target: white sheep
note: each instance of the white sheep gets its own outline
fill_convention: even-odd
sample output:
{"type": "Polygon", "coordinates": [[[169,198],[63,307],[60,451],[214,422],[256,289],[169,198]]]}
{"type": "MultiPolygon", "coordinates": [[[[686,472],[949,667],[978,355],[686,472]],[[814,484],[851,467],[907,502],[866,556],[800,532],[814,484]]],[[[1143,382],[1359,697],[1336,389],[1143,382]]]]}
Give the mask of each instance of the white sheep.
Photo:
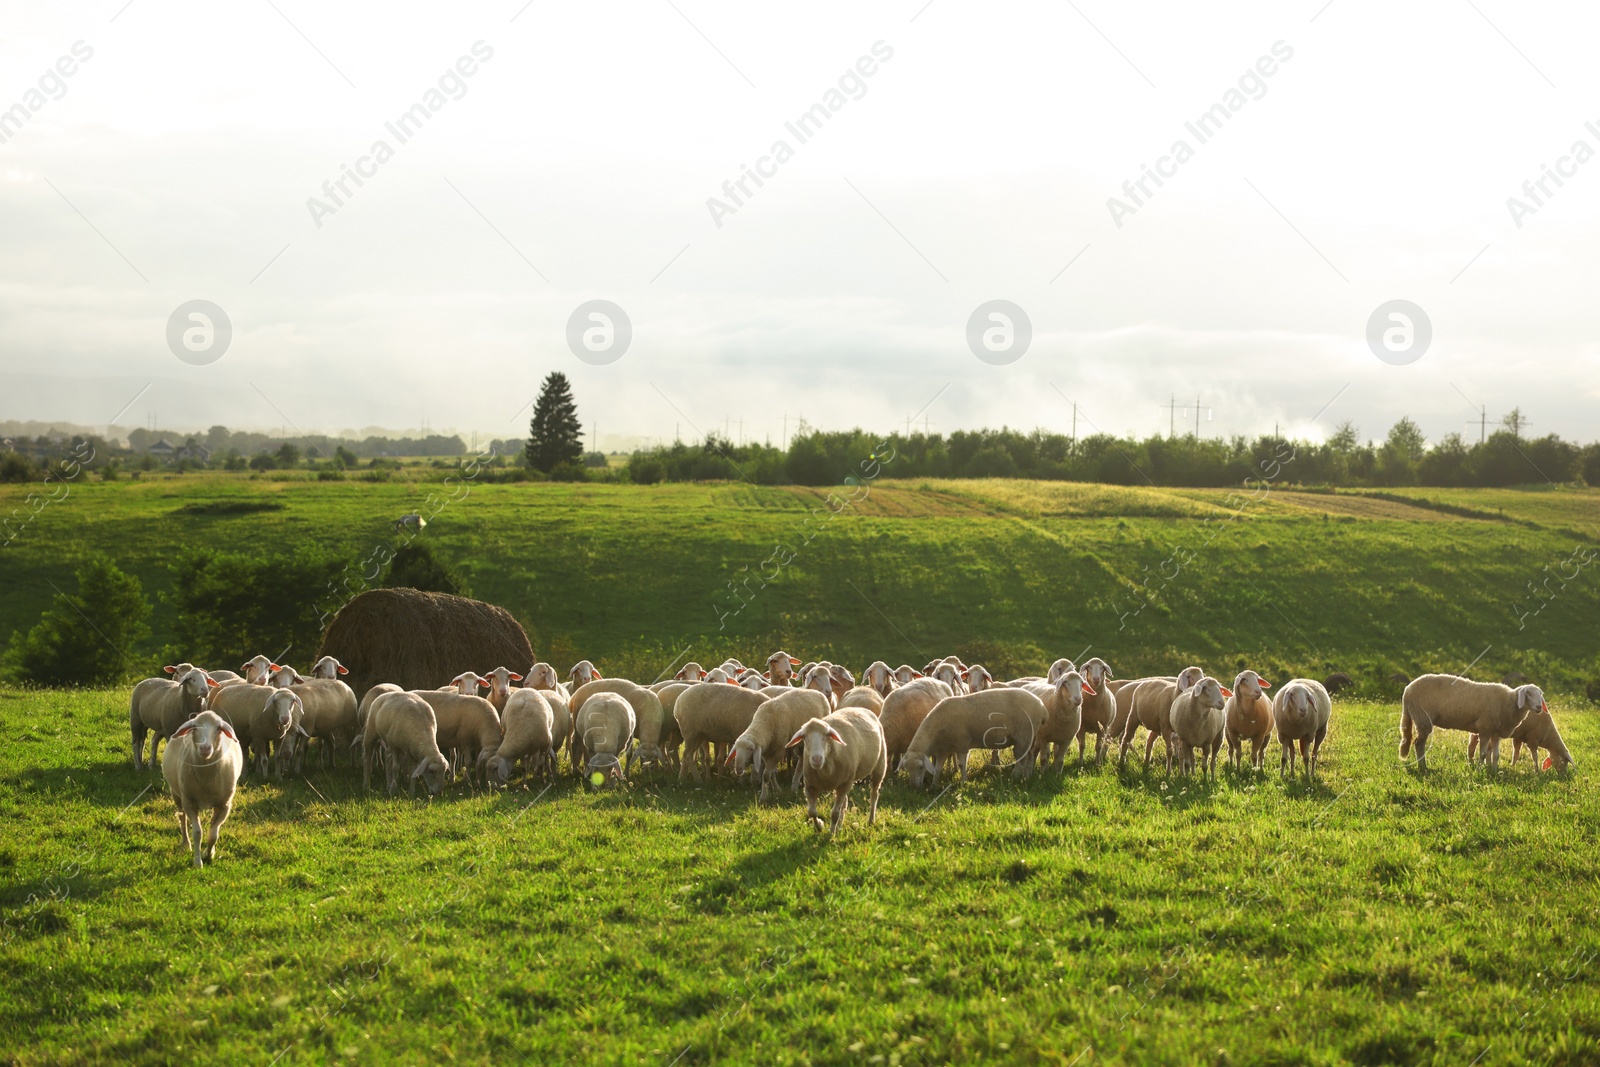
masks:
{"type": "Polygon", "coordinates": [[[492,704],[480,696],[452,691],[420,690],[413,692],[429,704],[435,714],[435,740],[440,751],[448,755],[453,773],[465,773],[470,783],[482,752],[498,750],[503,738],[503,728],[498,715],[492,704]]]}
{"type": "Polygon", "coordinates": [[[772,683],[778,685],[789,685],[794,675],[794,669],[801,665],[801,661],[791,656],[787,652],[780,650],[767,657],[765,677],[772,683]]]}
{"type": "Polygon", "coordinates": [[[542,691],[559,691],[564,698],[570,698],[570,689],[567,684],[560,681],[555,668],[549,663],[541,661],[532,665],[525,674],[523,687],[538,689],[542,691]]]}
{"type": "Polygon", "coordinates": [[[1109,741],[1113,735],[1111,731],[1116,715],[1115,696],[1107,684],[1113,679],[1112,668],[1102,658],[1094,657],[1085,662],[1080,672],[1089,691],[1085,692],[1081,710],[1081,722],[1078,736],[1080,764],[1083,759],[1086,738],[1089,733],[1096,736],[1096,763],[1103,761],[1109,741]]]}
{"type": "Polygon", "coordinates": [[[485,750],[480,756],[491,781],[504,786],[510,779],[518,759],[526,760],[529,773],[549,777],[554,773],[556,758],[555,719],[553,710],[544,693],[536,689],[519,688],[511,692],[502,710],[504,736],[497,750],[485,750]]]}
{"type": "Polygon", "coordinates": [[[1533,747],[1535,769],[1539,769],[1538,748],[1548,749],[1552,764],[1563,770],[1573,761],[1552,718],[1541,687],[1527,683],[1514,689],[1497,682],[1484,683],[1453,675],[1427,674],[1407,684],[1402,697],[1400,756],[1406,759],[1414,740],[1419,771],[1426,769],[1426,751],[1434,728],[1458,729],[1479,735],[1484,762],[1489,767],[1498,768],[1500,741],[1508,737],[1515,741],[1514,759],[1522,744],[1533,747]]]}
{"type": "Polygon", "coordinates": [[[268,657],[258,654],[243,664],[241,670],[246,682],[258,685],[265,685],[272,673],[280,669],[278,665],[272,662],[268,657]]]}
{"type": "Polygon", "coordinates": [[[949,686],[935,679],[920,676],[912,681],[896,688],[885,699],[879,716],[885,737],[886,748],[892,766],[899,767],[901,758],[908,749],[918,729],[933,707],[953,694],[949,686]]]}
{"type": "Polygon", "coordinates": [[[265,777],[275,762],[279,778],[289,768],[294,757],[296,742],[306,734],[302,725],[303,704],[292,688],[245,684],[222,687],[214,691],[210,703],[213,710],[232,726],[249,763],[254,763],[258,772],[265,777]]]}
{"type": "Polygon", "coordinates": [[[524,676],[516,673],[502,666],[498,666],[483,676],[488,686],[487,698],[498,712],[503,712],[512,688],[511,683],[524,681],[524,676]]]}
{"type": "Polygon", "coordinates": [[[360,731],[364,732],[365,723],[372,704],[381,696],[390,693],[403,691],[402,687],[393,683],[384,682],[373,685],[360,699],[357,710],[357,721],[360,731]]]}
{"type": "Polygon", "coordinates": [[[350,673],[338,660],[331,656],[323,656],[312,665],[312,678],[329,679],[335,679],[339,676],[350,673]]]}
{"type": "Polygon", "coordinates": [[[925,677],[924,672],[919,671],[907,664],[903,664],[894,669],[893,674],[894,681],[898,685],[907,685],[916,680],[925,677]]]}
{"type": "Polygon", "coordinates": [[[154,767],[160,743],[206,708],[210,693],[219,687],[205,671],[188,664],[180,664],[175,667],[175,678],[149,678],[138,683],[131,692],[129,718],[133,760],[136,770],[144,770],[143,748],[146,736],[150,737],[150,764],[154,767]]]}
{"type": "Polygon", "coordinates": [[[680,782],[693,769],[695,781],[703,781],[702,767],[713,759],[708,749],[712,746],[732,745],[751,724],[756,709],[768,699],[765,695],[736,686],[696,684],[678,696],[672,712],[683,741],[683,755],[679,770],[680,782]]]}
{"type": "Polygon", "coordinates": [[[615,779],[626,779],[625,771],[636,722],[632,705],[621,696],[613,693],[596,693],[584,701],[574,723],[572,753],[574,767],[586,772],[591,776],[599,774],[615,779]]]}
{"type": "Polygon", "coordinates": [[[320,738],[324,742],[323,755],[331,764],[333,754],[347,747],[360,732],[359,707],[353,692],[344,681],[319,675],[290,687],[300,698],[302,705],[301,728],[307,739],[320,738]]]}
{"type": "Polygon", "coordinates": [[[162,759],[163,774],[176,804],[178,828],[185,847],[193,849],[193,866],[200,867],[213,859],[221,827],[229,816],[238,780],[243,770],[243,753],[232,728],[215,712],[204,710],[181,726],[171,736],[162,759]],[[211,824],[202,844],[201,811],[208,808],[212,811],[211,824]]]}
{"type": "MultiPolygon", "coordinates": [[[[1293,746],[1298,742],[1301,760],[1305,767],[1308,778],[1314,778],[1322,744],[1326,737],[1331,713],[1331,700],[1322,683],[1311,679],[1298,678],[1285,683],[1273,699],[1273,712],[1278,739],[1281,747],[1280,774],[1293,774],[1295,758],[1293,746]]],[[[1419,764],[1423,752],[1419,747],[1419,764]]],[[[1434,678],[1443,676],[1424,676],[1434,678]]]]}
{"type": "Polygon", "coordinates": [[[579,687],[589,682],[603,677],[589,660],[585,659],[575,664],[569,671],[569,679],[574,687],[579,687]]]}
{"type": "MultiPolygon", "coordinates": [[[[598,693],[611,693],[619,696],[628,702],[635,716],[635,727],[632,735],[637,741],[629,758],[642,764],[666,762],[666,752],[668,715],[659,694],[626,679],[612,679],[598,679],[579,687],[573,694],[570,703],[570,714],[574,720],[578,718],[586,701],[598,693]]],[[[577,763],[574,759],[574,773],[578,773],[577,763]]]]}
{"type": "Polygon", "coordinates": [[[756,691],[760,691],[767,688],[785,688],[771,683],[765,674],[748,669],[745,674],[738,680],[737,684],[744,688],[756,691]]]}
{"type": "Polygon", "coordinates": [[[1226,731],[1230,764],[1236,768],[1240,765],[1244,740],[1251,742],[1250,765],[1254,770],[1261,770],[1275,723],[1271,701],[1263,691],[1271,686],[1253,670],[1245,670],[1236,675],[1234,687],[1225,707],[1226,731]]]}
{"type": "Polygon", "coordinates": [[[884,704],[884,697],[874,688],[864,685],[859,685],[846,692],[838,698],[835,708],[858,707],[871,711],[875,715],[880,715],[884,704]]]}
{"type": "MultiPolygon", "coordinates": [[[[1061,770],[1064,756],[1073,741],[1081,737],[1083,699],[1086,693],[1093,692],[1076,669],[1062,673],[1055,683],[1039,683],[1026,686],[1020,690],[1035,695],[1045,707],[1046,715],[1035,736],[1033,746],[1041,760],[1049,757],[1053,770],[1061,770]]],[[[1079,755],[1081,764],[1083,757],[1083,749],[1080,744],[1079,755]]]]}
{"type": "Polygon", "coordinates": [[[836,834],[841,827],[847,810],[850,789],[857,781],[868,780],[870,791],[868,825],[874,824],[882,784],[887,772],[887,757],[881,725],[875,716],[863,709],[848,708],[821,718],[814,718],[801,726],[788,744],[802,748],[802,771],[808,805],[808,820],[819,833],[824,827],[817,810],[818,797],[827,789],[835,792],[830,832],[836,834]]]}
{"type": "Polygon", "coordinates": [[[1053,686],[1063,674],[1078,669],[1072,660],[1066,658],[1058,658],[1048,669],[1045,678],[1053,686]]]}
{"type": "Polygon", "coordinates": [[[790,688],[785,692],[755,707],[750,725],[737,738],[728,757],[736,774],[752,771],[759,782],[758,802],[766,802],[770,790],[776,783],[786,746],[796,731],[809,720],[826,716],[830,711],[826,698],[814,690],[790,688]]]}
{"type": "Polygon", "coordinates": [[[1176,696],[1169,710],[1172,732],[1178,743],[1180,769],[1186,774],[1193,774],[1196,764],[1195,752],[1199,750],[1201,773],[1207,777],[1214,777],[1217,757],[1223,743],[1226,724],[1226,700],[1234,694],[1212,677],[1205,676],[1176,696]]]}
{"type": "Polygon", "coordinates": [[[685,664],[674,676],[675,681],[697,682],[704,679],[707,672],[699,663],[691,661],[685,664]]]}
{"type": "Polygon", "coordinates": [[[936,785],[939,766],[946,757],[954,758],[961,782],[965,781],[971,748],[995,749],[1007,745],[1013,746],[1016,758],[1012,774],[1021,779],[1031,774],[1036,758],[1034,739],[1048,712],[1037,696],[1024,689],[998,688],[976,694],[956,695],[941,700],[924,718],[900,762],[900,769],[906,770],[914,787],[921,787],[924,778],[930,776],[936,785]]]}
{"type": "Polygon", "coordinates": [[[802,687],[811,690],[821,693],[827,700],[831,711],[836,706],[837,694],[833,677],[827,664],[817,664],[809,669],[802,677],[802,687]]]}
{"type": "Polygon", "coordinates": [[[863,672],[861,678],[861,684],[872,688],[885,698],[899,684],[894,671],[889,668],[884,660],[874,660],[863,672]]]}
{"type": "Polygon", "coordinates": [[[994,681],[992,674],[983,666],[975,664],[969,667],[963,676],[969,691],[973,693],[984,691],[993,687],[994,681]]]}
{"type": "Polygon", "coordinates": [[[1124,728],[1119,755],[1119,764],[1124,762],[1138,728],[1142,726],[1149,731],[1146,741],[1144,759],[1145,766],[1149,766],[1155,740],[1159,737],[1163,741],[1166,757],[1166,770],[1170,774],[1173,767],[1175,747],[1170,720],[1171,705],[1178,695],[1194,685],[1205,675],[1198,666],[1189,666],[1173,679],[1149,679],[1138,684],[1131,695],[1130,711],[1124,728]]]}
{"type": "Polygon", "coordinates": [[[436,716],[433,709],[421,693],[401,691],[382,695],[371,706],[364,728],[363,751],[364,786],[370,789],[372,761],[381,746],[387,754],[387,787],[390,794],[396,790],[398,770],[416,760],[409,778],[410,794],[415,795],[417,780],[422,779],[430,795],[438,795],[443,789],[450,766],[437,744],[436,716]]]}

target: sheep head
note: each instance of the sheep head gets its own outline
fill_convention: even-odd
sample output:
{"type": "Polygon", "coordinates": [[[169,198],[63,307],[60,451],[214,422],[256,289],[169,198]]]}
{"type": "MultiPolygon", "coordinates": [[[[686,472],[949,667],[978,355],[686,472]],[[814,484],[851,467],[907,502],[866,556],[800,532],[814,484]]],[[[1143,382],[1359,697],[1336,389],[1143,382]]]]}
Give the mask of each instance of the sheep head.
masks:
{"type": "Polygon", "coordinates": [[[1246,670],[1239,673],[1235,678],[1234,692],[1239,694],[1243,701],[1252,701],[1264,695],[1263,691],[1271,686],[1271,683],[1264,680],[1253,670],[1246,670]]]}
{"type": "Polygon", "coordinates": [[[1220,710],[1225,707],[1225,695],[1232,695],[1214,678],[1206,676],[1192,687],[1194,694],[1193,700],[1199,707],[1220,710]]]}
{"type": "Polygon", "coordinates": [[[1200,682],[1205,676],[1204,671],[1197,666],[1190,666],[1183,669],[1177,676],[1177,692],[1181,694],[1200,682]]]}
{"type": "Polygon", "coordinates": [[[1114,677],[1112,669],[1108,663],[1099,657],[1094,657],[1087,661],[1080,670],[1089,685],[1096,690],[1103,688],[1106,681],[1114,677]]]}
{"type": "Polygon", "coordinates": [[[919,789],[923,787],[924,779],[934,776],[936,769],[931,758],[922,754],[907,753],[902,756],[898,769],[907,773],[911,786],[919,789]]]}
{"type": "Polygon", "coordinates": [[[411,775],[412,790],[414,794],[416,780],[422,780],[429,794],[435,797],[442,792],[449,766],[442,758],[436,759],[431,755],[423,757],[416,766],[411,775]]]}
{"type": "Polygon", "coordinates": [[[237,740],[230,725],[215,713],[207,710],[184,723],[173,735],[173,740],[189,736],[196,761],[203,763],[210,762],[219,756],[228,740],[237,745],[237,740]]]}
{"type": "Polygon", "coordinates": [[[1051,665],[1047,672],[1046,680],[1053,684],[1057,683],[1062,675],[1077,669],[1075,664],[1070,659],[1060,658],[1051,665]]]}
{"type": "Polygon", "coordinates": [[[341,675],[346,675],[350,672],[332,656],[323,656],[314,663],[312,669],[312,678],[334,679],[341,675]]]}
{"type": "Polygon", "coordinates": [[[975,693],[989,689],[993,682],[993,677],[982,665],[973,665],[965,672],[965,677],[970,690],[975,693]]]}
{"type": "Polygon", "coordinates": [[[844,740],[833,727],[821,719],[813,718],[799,728],[785,747],[803,746],[804,757],[813,769],[820,770],[825,766],[830,750],[830,743],[835,743],[842,747],[847,747],[844,740]]]}

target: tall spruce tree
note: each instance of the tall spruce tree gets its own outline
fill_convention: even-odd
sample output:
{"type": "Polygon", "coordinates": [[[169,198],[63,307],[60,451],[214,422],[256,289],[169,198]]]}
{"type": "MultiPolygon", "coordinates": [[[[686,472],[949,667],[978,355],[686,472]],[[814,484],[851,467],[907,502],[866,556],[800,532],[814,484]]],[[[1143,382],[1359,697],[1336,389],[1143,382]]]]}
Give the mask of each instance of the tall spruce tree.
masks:
{"type": "Polygon", "coordinates": [[[569,381],[562,372],[551,372],[544,381],[532,415],[529,438],[525,450],[526,463],[529,468],[549,473],[560,464],[576,463],[582,457],[582,431],[569,381]]]}

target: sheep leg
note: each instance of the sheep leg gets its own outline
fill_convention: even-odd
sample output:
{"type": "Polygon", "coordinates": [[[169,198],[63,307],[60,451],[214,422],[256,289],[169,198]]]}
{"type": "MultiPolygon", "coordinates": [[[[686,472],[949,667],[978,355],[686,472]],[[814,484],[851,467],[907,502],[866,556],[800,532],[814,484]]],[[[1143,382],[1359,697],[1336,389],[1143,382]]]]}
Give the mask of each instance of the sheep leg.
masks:
{"type": "Polygon", "coordinates": [[[1280,761],[1280,778],[1293,773],[1294,751],[1294,743],[1292,739],[1284,739],[1280,737],[1280,746],[1281,750],[1280,761]]]}
{"type": "Polygon", "coordinates": [[[1298,741],[1301,761],[1308,779],[1311,778],[1313,771],[1311,764],[1310,748],[1311,744],[1310,738],[1303,737],[1298,741]]]}
{"type": "Polygon", "coordinates": [[[837,834],[842,825],[848,806],[848,795],[851,784],[847,784],[836,789],[836,794],[833,806],[830,830],[830,834],[837,834]]]}
{"type": "Polygon", "coordinates": [[[1496,737],[1484,736],[1482,740],[1483,748],[1483,758],[1486,768],[1492,771],[1498,771],[1500,739],[1496,737]]]}
{"type": "Polygon", "coordinates": [[[1426,751],[1429,744],[1434,727],[1431,719],[1426,712],[1418,708],[1406,709],[1415,732],[1414,746],[1417,759],[1417,766],[1419,770],[1426,770],[1426,751]]]}
{"type": "Polygon", "coordinates": [[[807,820],[813,827],[815,831],[821,833],[824,824],[817,812],[818,794],[808,780],[805,787],[808,808],[807,815],[807,820]]]}
{"type": "Polygon", "coordinates": [[[209,862],[213,860],[221,826],[229,816],[231,809],[231,801],[215,806],[212,810],[212,818],[205,845],[204,854],[205,861],[209,862]]]}
{"type": "Polygon", "coordinates": [[[959,777],[959,782],[964,785],[967,778],[969,751],[964,751],[955,757],[956,765],[959,777]]]}
{"type": "Polygon", "coordinates": [[[192,830],[193,866],[197,868],[203,868],[203,841],[202,828],[200,820],[200,809],[196,806],[185,806],[185,814],[192,830]]]}
{"type": "Polygon", "coordinates": [[[132,756],[136,771],[144,770],[143,751],[144,743],[147,732],[146,728],[140,723],[136,721],[131,724],[132,756]]]}
{"type": "Polygon", "coordinates": [[[1147,768],[1150,764],[1152,759],[1154,744],[1158,735],[1157,731],[1152,729],[1147,733],[1144,759],[1144,763],[1147,768]]]}
{"type": "Polygon", "coordinates": [[[884,773],[879,775],[872,781],[870,789],[870,799],[868,821],[869,826],[874,824],[881,790],[887,770],[887,764],[885,764],[884,773]]]}
{"type": "Polygon", "coordinates": [[[190,844],[188,829],[187,818],[183,809],[179,807],[176,814],[176,819],[181,842],[187,850],[190,844]]]}

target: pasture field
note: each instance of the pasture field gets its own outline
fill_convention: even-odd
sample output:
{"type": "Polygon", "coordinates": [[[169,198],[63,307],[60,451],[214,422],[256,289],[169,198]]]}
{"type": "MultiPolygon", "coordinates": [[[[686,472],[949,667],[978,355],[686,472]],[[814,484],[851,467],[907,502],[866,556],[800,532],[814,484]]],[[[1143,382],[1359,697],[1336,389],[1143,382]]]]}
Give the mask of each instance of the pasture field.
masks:
{"type": "Polygon", "coordinates": [[[1600,800],[1590,770],[1600,736],[1595,714],[1558,701],[1554,709],[1578,762],[1567,775],[1535,774],[1525,761],[1494,776],[1465,765],[1463,735],[1441,735],[1426,779],[1397,762],[1395,706],[1337,701],[1321,779],[1314,786],[1266,775],[1221,773],[1214,785],[1092,763],[1018,782],[989,770],[942,794],[889,784],[875,828],[856,806],[836,841],[814,834],[793,797],[758,809],[749,788],[726,780],[684,787],[652,771],[619,788],[591,794],[568,778],[484,795],[459,786],[434,801],[366,794],[348,766],[281,783],[246,780],[212,866],[196,872],[177,840],[170,799],[129,763],[124,691],[0,692],[0,1025],[7,1063],[287,1063],[942,1064],[1590,1064],[1600,1061],[1600,800]]]}
{"type": "MultiPolygon", "coordinates": [[[[149,663],[172,638],[171,559],[182,546],[212,547],[269,555],[308,545],[349,560],[353,574],[378,545],[396,543],[392,519],[446,501],[421,535],[477,596],[505,606],[524,623],[539,655],[557,662],[588,656],[607,673],[654,679],[677,656],[715,662],[730,654],[762,660],[774,648],[851,663],[878,657],[918,665],[953,650],[1000,673],[1034,671],[1056,656],[1102,655],[1124,676],[1170,670],[1178,658],[1225,672],[1247,665],[1271,675],[1349,673],[1368,699],[1397,699],[1391,674],[1472,668],[1482,678],[1520,669],[1554,692],[1581,693],[1600,673],[1594,621],[1600,617],[1600,567],[1568,564],[1576,548],[1600,546],[1600,489],[1418,490],[1390,493],[1157,489],[1020,481],[878,481],[836,515],[827,505],[828,490],[737,484],[477,484],[323,482],[201,474],[71,486],[66,498],[43,508],[0,553],[0,638],[33,624],[58,590],[72,591],[74,567],[94,550],[140,578],[155,604],[154,637],[134,657],[149,663]],[[275,510],[217,514],[193,506],[218,503],[275,510]],[[1455,510],[1404,502],[1407,493],[1455,510]],[[779,543],[790,562],[769,564],[779,543]]],[[[0,516],[24,504],[27,486],[0,486],[0,516]]],[[[289,650],[291,662],[310,658],[310,648],[289,650]]]]}

